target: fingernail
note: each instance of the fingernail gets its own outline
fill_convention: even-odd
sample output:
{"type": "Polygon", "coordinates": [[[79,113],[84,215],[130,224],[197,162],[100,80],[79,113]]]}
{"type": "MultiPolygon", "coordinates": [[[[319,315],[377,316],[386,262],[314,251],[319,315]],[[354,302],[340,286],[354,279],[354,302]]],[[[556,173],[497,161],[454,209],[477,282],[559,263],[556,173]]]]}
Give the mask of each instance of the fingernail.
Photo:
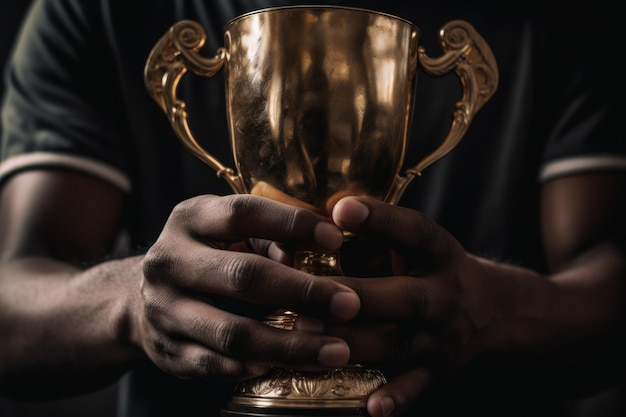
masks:
{"type": "Polygon", "coordinates": [[[383,397],[380,402],[381,409],[384,416],[390,416],[395,408],[395,404],[394,400],[390,397],[383,397]]]}
{"type": "Polygon", "coordinates": [[[318,353],[318,362],[322,365],[330,367],[339,367],[344,366],[348,362],[350,355],[349,347],[345,343],[335,342],[333,343],[327,344],[321,347],[318,353]]]}
{"type": "Polygon", "coordinates": [[[330,313],[340,320],[345,320],[345,321],[353,319],[358,313],[360,308],[360,299],[355,293],[342,291],[335,294],[332,298],[330,304],[330,313]]]}
{"type": "Polygon", "coordinates": [[[341,247],[344,238],[343,233],[339,228],[329,222],[321,221],[315,226],[314,233],[314,238],[317,244],[327,249],[334,250],[338,249],[341,247]]]}
{"type": "Polygon", "coordinates": [[[357,226],[364,222],[369,215],[369,208],[354,198],[346,198],[337,203],[333,211],[333,218],[340,224],[347,226],[357,226]]]}

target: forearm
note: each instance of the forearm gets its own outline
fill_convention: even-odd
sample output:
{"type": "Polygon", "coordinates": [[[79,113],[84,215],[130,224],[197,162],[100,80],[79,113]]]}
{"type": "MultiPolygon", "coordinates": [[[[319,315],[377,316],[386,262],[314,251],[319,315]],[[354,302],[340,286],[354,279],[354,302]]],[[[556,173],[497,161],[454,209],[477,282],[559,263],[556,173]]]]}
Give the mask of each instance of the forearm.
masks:
{"type": "Polygon", "coordinates": [[[0,392],[17,397],[26,395],[51,396],[87,391],[112,382],[128,369],[131,364],[143,358],[141,351],[130,343],[130,312],[140,298],[141,257],[110,261],[83,271],[64,263],[46,258],[24,258],[0,264],[0,332],[3,336],[0,346],[0,392]]]}
{"type": "Polygon", "coordinates": [[[626,262],[622,251],[615,247],[607,245],[586,252],[552,275],[544,276],[525,269],[503,265],[481,260],[492,291],[490,295],[495,307],[490,321],[482,338],[488,352],[495,353],[496,357],[512,363],[511,369],[520,374],[511,376],[519,380],[526,376],[535,375],[535,384],[561,391],[567,395],[590,392],[623,373],[624,361],[619,359],[624,346],[624,334],[626,262]]]}

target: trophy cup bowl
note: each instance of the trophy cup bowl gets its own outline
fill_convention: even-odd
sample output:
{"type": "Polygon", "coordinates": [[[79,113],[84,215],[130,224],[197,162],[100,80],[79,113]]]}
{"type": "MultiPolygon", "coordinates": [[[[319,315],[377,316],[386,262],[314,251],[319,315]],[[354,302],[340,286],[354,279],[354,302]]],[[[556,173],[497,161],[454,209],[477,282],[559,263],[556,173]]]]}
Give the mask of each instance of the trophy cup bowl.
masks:
{"type": "MultiPolygon", "coordinates": [[[[443,54],[430,58],[419,44],[420,29],[409,21],[387,14],[365,9],[334,6],[286,6],[259,10],[242,15],[228,22],[224,29],[224,46],[212,57],[205,57],[199,52],[206,40],[206,33],[197,22],[186,20],[176,23],[158,40],[147,59],[144,75],[147,91],[167,115],[174,131],[185,146],[227,182],[235,193],[258,195],[329,215],[335,203],[345,195],[363,195],[396,204],[412,179],[433,163],[447,154],[459,143],[476,113],[494,93],[498,83],[498,70],[489,46],[469,23],[457,19],[442,26],[439,36],[443,54]],[[403,164],[413,114],[414,96],[418,69],[435,78],[452,72],[460,79],[461,97],[451,110],[450,128],[438,147],[413,167],[405,168],[403,164]],[[227,114],[234,168],[224,165],[197,142],[190,128],[185,102],[177,96],[178,83],[188,70],[202,77],[212,77],[222,71],[225,77],[227,114]]],[[[241,382],[224,411],[223,416],[280,415],[364,415],[368,395],[387,381],[378,370],[357,364],[327,372],[305,372],[277,368],[263,377],[241,382]]],[[[302,251],[295,266],[316,275],[340,275],[339,254],[302,251]]],[[[279,311],[265,320],[268,325],[291,331],[297,312],[279,311]]]]}

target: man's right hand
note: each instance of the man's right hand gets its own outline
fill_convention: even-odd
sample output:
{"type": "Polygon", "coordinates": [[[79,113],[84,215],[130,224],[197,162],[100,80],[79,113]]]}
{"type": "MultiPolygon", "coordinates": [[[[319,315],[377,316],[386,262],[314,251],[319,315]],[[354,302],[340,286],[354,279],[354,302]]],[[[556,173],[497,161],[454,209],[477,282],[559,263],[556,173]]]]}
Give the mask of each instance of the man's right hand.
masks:
{"type": "Polygon", "coordinates": [[[205,195],[182,202],[174,209],[158,239],[146,254],[144,261],[141,304],[136,307],[138,323],[134,338],[154,363],[167,372],[183,378],[197,377],[238,379],[251,377],[266,372],[269,366],[276,365],[314,369],[339,367],[346,364],[350,355],[348,345],[338,338],[305,331],[287,331],[271,327],[254,318],[238,314],[227,305],[247,303],[269,310],[285,308],[322,320],[347,321],[358,313],[360,302],[354,291],[327,277],[314,276],[294,269],[256,253],[230,250],[251,238],[279,242],[300,247],[319,247],[329,250],[338,249],[343,239],[342,232],[327,219],[310,211],[247,194],[222,197],[205,195]]]}
{"type": "Polygon", "coordinates": [[[243,303],[270,311],[276,308],[288,308],[319,319],[348,320],[358,313],[360,302],[354,291],[328,277],[314,277],[249,250],[254,247],[271,254],[279,249],[275,242],[336,248],[342,243],[341,233],[329,220],[306,210],[247,195],[197,197],[181,203],[171,215],[157,241],[145,256],[106,260],[117,237],[125,194],[108,182],[70,170],[32,170],[15,174],[3,184],[0,206],[0,330],[0,395],[23,399],[45,399],[88,392],[109,385],[147,356],[165,371],[179,377],[245,378],[264,370],[268,365],[300,365],[315,368],[343,365],[349,358],[348,346],[341,340],[309,329],[290,331],[278,330],[229,308],[243,303]],[[233,250],[247,246],[248,252],[233,250]]]}

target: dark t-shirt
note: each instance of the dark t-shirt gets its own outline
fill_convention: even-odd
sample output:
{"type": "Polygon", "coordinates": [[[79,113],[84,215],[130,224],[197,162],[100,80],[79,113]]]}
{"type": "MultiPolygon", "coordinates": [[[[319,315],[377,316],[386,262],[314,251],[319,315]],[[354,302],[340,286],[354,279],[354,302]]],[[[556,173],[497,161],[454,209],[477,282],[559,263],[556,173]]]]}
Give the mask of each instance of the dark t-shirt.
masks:
{"type": "MultiPolygon", "coordinates": [[[[449,2],[441,9],[412,2],[370,1],[344,1],[337,4],[374,9],[403,17],[421,27],[421,43],[431,57],[441,54],[438,37],[440,27],[451,19],[464,19],[471,23],[490,45],[500,69],[499,87],[491,100],[480,110],[459,146],[412,181],[399,204],[426,212],[455,235],[471,253],[546,271],[540,239],[539,212],[539,187],[543,181],[585,171],[626,170],[626,125],[621,121],[624,86],[616,64],[610,60],[619,48],[616,25],[611,16],[571,9],[536,12],[527,8],[449,2]]],[[[78,169],[109,181],[128,193],[125,222],[131,249],[144,248],[156,239],[171,209],[179,201],[202,193],[225,194],[232,192],[225,182],[181,145],[160,107],[147,95],[143,77],[144,64],[152,47],[171,25],[182,19],[196,19],[206,30],[208,38],[202,54],[210,57],[224,44],[223,27],[231,19],[249,10],[298,2],[263,1],[153,0],[36,0],[7,71],[7,93],[3,109],[0,181],[21,170],[48,168],[78,169]]],[[[232,390],[232,384],[177,380],[150,366],[132,372],[124,381],[123,416],[211,416],[232,390]]],[[[543,387],[535,391],[527,381],[514,385],[497,373],[489,384],[475,381],[470,374],[459,379],[457,393],[430,411],[436,413],[456,411],[507,414],[558,415],[556,406],[543,400],[553,394],[543,387]]],[[[455,75],[434,78],[418,73],[415,110],[406,162],[408,168],[438,145],[448,128],[453,107],[462,92],[455,75]]],[[[198,141],[225,165],[233,166],[227,126],[222,73],[210,79],[187,74],[179,89],[187,104],[191,126],[198,141]]]]}

